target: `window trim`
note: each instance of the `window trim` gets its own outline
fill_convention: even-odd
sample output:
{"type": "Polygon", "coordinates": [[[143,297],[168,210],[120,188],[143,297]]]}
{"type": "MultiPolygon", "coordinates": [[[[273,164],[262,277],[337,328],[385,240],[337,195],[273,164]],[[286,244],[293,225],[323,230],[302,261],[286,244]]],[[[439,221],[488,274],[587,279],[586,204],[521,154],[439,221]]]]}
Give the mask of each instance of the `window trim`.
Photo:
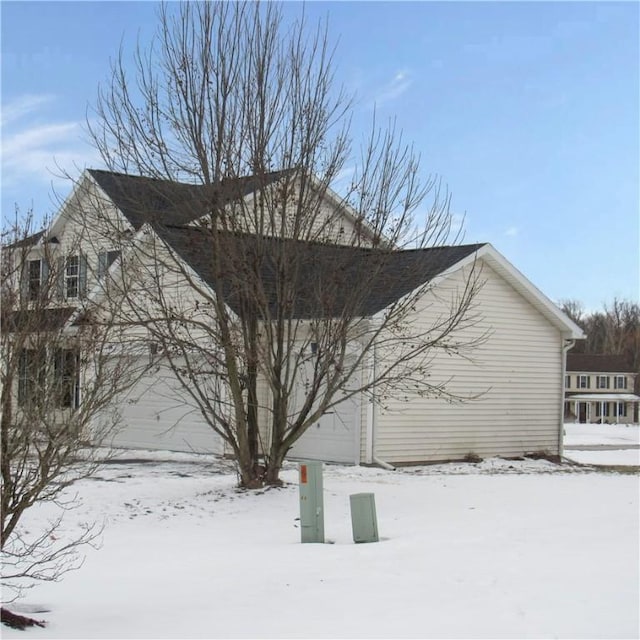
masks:
{"type": "Polygon", "coordinates": [[[59,348],[54,350],[54,363],[53,380],[56,404],[57,408],[70,408],[75,409],[79,407],[79,379],[80,363],[79,354],[76,349],[69,349],[59,348]]]}
{"type": "Polygon", "coordinates": [[[65,299],[74,299],[79,297],[80,283],[80,257],[77,255],[67,256],[65,261],[63,277],[64,281],[63,289],[65,299]]]}
{"type": "Polygon", "coordinates": [[[27,267],[27,284],[28,300],[33,301],[39,298],[42,287],[42,259],[34,259],[32,260],[28,260],[27,267]],[[37,277],[34,272],[34,268],[37,264],[37,277]]]}
{"type": "Polygon", "coordinates": [[[614,377],[614,389],[626,389],[627,387],[627,376],[621,375],[617,375],[615,376],[614,377]],[[622,381],[622,384],[620,384],[620,381],[622,381]]]}
{"type": "Polygon", "coordinates": [[[77,409],[80,405],[80,355],[77,349],[69,349],[59,348],[42,350],[25,348],[21,350],[18,371],[17,406],[27,408],[39,400],[50,403],[54,409],[77,409]]]}
{"type": "Polygon", "coordinates": [[[58,294],[61,299],[65,300],[70,299],[74,300],[84,297],[86,291],[87,269],[87,265],[86,256],[82,253],[78,253],[63,257],[59,260],[58,287],[58,294]]]}
{"type": "Polygon", "coordinates": [[[18,378],[17,405],[20,407],[27,407],[33,404],[34,400],[42,395],[41,390],[44,384],[46,376],[46,359],[43,353],[36,349],[24,348],[20,351],[18,367],[18,378]]]}

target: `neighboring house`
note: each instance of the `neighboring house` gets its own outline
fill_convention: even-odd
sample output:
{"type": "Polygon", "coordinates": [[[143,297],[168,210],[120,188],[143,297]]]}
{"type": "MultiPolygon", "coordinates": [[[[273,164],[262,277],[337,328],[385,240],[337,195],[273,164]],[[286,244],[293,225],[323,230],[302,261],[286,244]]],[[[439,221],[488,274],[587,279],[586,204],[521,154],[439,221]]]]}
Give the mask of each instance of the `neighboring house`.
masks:
{"type": "Polygon", "coordinates": [[[633,423],[638,421],[638,408],[640,397],[634,393],[636,373],[625,362],[623,356],[580,354],[568,354],[565,381],[565,416],[568,421],[583,423],[633,423]]]}
{"type": "MultiPolygon", "coordinates": [[[[445,384],[457,396],[477,398],[468,402],[455,402],[442,398],[424,397],[410,390],[376,404],[363,396],[353,396],[328,413],[293,446],[291,457],[351,463],[403,464],[459,459],[469,454],[513,456],[534,452],[562,455],[565,354],[575,340],[584,337],[581,329],[488,243],[394,252],[383,283],[363,303],[363,314],[374,319],[392,303],[428,281],[435,285],[415,307],[414,322],[420,325],[447,311],[447,303],[464,287],[471,269],[481,269],[484,283],[473,304],[479,320],[461,330],[471,338],[486,334],[486,338],[472,353],[457,357],[446,354],[436,354],[428,374],[431,385],[445,384]],[[419,265],[411,280],[403,276],[403,264],[419,265]]],[[[32,255],[22,283],[26,296],[35,291],[50,267],[38,256],[44,243],[53,244],[60,276],[58,306],[77,305],[78,312],[70,317],[69,324],[78,319],[86,299],[97,300],[121,259],[121,245],[108,241],[110,231],[101,230],[100,219],[79,227],[72,212],[81,211],[84,217],[94,208],[109,216],[133,252],[139,238],[148,237],[172,252],[209,287],[210,281],[198,247],[198,220],[204,215],[203,187],[88,170],[48,231],[33,238],[32,255]],[[165,224],[161,231],[147,225],[139,203],[165,224]]],[[[222,442],[206,424],[150,344],[139,358],[155,358],[154,365],[122,401],[123,427],[114,440],[115,446],[226,453],[222,442]]],[[[326,204],[326,236],[321,243],[309,243],[310,265],[331,276],[339,256],[349,255],[349,261],[362,265],[368,248],[377,240],[329,193],[326,204]],[[355,239],[360,246],[339,246],[355,239]]],[[[252,177],[216,187],[219,198],[254,198],[257,186],[252,177]]],[[[336,283],[336,299],[350,294],[347,277],[336,283]]],[[[300,317],[309,317],[309,307],[300,299],[300,317]]],[[[274,173],[270,179],[275,186],[282,174],[274,173]]],[[[251,245],[250,233],[242,241],[251,245]]],[[[376,367],[375,356],[368,366],[376,367]]]]}

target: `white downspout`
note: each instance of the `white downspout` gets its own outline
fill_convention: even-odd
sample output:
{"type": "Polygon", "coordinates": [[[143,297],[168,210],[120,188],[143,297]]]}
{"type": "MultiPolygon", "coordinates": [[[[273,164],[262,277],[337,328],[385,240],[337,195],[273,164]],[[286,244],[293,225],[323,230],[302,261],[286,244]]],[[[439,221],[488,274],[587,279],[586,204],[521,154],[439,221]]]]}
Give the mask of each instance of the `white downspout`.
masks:
{"type": "MultiPolygon", "coordinates": [[[[371,387],[371,397],[367,409],[367,416],[366,433],[367,437],[366,460],[367,464],[375,464],[387,470],[396,470],[392,465],[376,456],[375,449],[375,436],[376,432],[375,428],[376,418],[375,395],[375,386],[371,387]]],[[[374,382],[376,378],[376,346],[374,342],[371,352],[372,354],[371,377],[371,382],[374,382]]]]}
{"type": "Polygon", "coordinates": [[[564,454],[564,418],[566,387],[565,381],[566,377],[566,360],[568,351],[575,345],[575,340],[567,340],[562,349],[562,360],[561,371],[562,369],[561,382],[562,386],[561,401],[560,419],[558,437],[558,450],[560,458],[562,458],[564,454]]]}

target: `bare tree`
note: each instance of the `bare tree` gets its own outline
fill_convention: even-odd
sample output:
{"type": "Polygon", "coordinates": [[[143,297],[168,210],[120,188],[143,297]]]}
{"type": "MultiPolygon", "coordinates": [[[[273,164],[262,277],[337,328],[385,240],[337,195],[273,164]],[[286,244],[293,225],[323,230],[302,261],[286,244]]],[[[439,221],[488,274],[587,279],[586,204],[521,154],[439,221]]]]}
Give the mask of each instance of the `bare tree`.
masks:
{"type": "Polygon", "coordinates": [[[77,552],[79,545],[94,543],[100,532],[100,525],[89,524],[72,537],[61,531],[62,516],[54,519],[43,529],[24,525],[25,517],[34,506],[49,502],[57,504],[63,513],[76,502],[66,490],[80,479],[90,476],[107,455],[99,446],[105,444],[117,428],[119,415],[113,399],[136,380],[137,372],[133,364],[137,360],[82,299],[87,280],[80,251],[74,243],[67,242],[65,249],[74,257],[61,254],[59,238],[51,237],[46,222],[40,231],[34,233],[33,217],[16,215],[16,219],[2,230],[0,322],[0,352],[2,357],[0,369],[1,441],[0,449],[2,582],[16,597],[36,581],[55,580],[81,562],[77,552]]]}
{"type": "Polygon", "coordinates": [[[135,77],[129,77],[123,51],[114,65],[109,83],[101,89],[89,131],[109,171],[148,176],[133,189],[123,176],[106,176],[121,208],[137,223],[137,238],[122,249],[126,275],[110,293],[120,300],[118,325],[142,327],[213,430],[224,440],[238,461],[241,484],[249,488],[279,481],[280,468],[289,449],[323,413],[354,395],[367,394],[378,403],[393,393],[448,394],[445,384],[429,382],[427,374],[432,356],[439,350],[461,354],[483,339],[481,332],[465,332],[476,320],[472,301],[481,281],[472,264],[464,286],[436,301],[429,324],[415,323],[415,313],[433,291],[431,277],[475,248],[455,247],[459,240],[451,230],[448,194],[435,177],[421,177],[419,158],[394,126],[381,130],[373,120],[370,135],[357,145],[351,135],[351,101],[333,80],[334,59],[325,25],[310,28],[303,20],[286,26],[277,3],[194,3],[161,6],[160,25],[153,47],[135,51],[135,77]],[[330,188],[341,179],[341,197],[330,188]]]}
{"type": "Polygon", "coordinates": [[[584,313],[584,307],[580,301],[572,299],[565,299],[558,302],[559,307],[569,318],[582,327],[584,313]]]}
{"type": "Polygon", "coordinates": [[[585,353],[598,354],[619,355],[624,356],[627,363],[640,373],[640,305],[635,302],[614,298],[610,304],[604,304],[603,309],[585,313],[581,303],[577,301],[561,301],[560,305],[563,311],[579,324],[587,335],[586,339],[576,346],[576,351],[585,353]]]}

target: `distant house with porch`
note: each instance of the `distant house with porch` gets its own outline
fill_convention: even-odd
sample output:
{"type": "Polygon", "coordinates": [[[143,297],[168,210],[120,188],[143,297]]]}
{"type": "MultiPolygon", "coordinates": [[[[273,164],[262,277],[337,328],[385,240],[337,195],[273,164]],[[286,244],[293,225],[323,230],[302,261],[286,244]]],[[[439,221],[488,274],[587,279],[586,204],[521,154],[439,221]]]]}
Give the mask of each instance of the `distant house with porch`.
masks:
{"type": "Polygon", "coordinates": [[[637,423],[640,397],[633,392],[636,374],[630,366],[626,364],[622,356],[582,354],[569,354],[567,356],[565,382],[565,420],[569,422],[590,423],[637,423]]]}

